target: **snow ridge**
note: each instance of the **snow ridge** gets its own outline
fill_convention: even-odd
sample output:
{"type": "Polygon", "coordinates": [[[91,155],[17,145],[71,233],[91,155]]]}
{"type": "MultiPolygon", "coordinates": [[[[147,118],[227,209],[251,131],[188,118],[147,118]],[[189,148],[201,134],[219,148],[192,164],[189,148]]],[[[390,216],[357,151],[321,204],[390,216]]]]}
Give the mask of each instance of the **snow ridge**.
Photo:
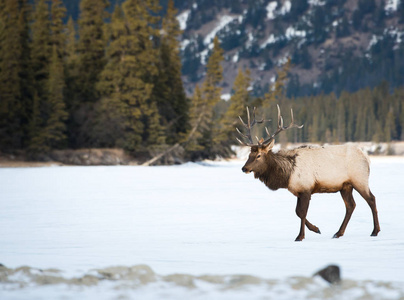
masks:
{"type": "Polygon", "coordinates": [[[236,17],[228,15],[225,15],[221,16],[218,24],[210,33],[205,36],[204,40],[204,44],[207,45],[211,43],[216,34],[228,24],[233,21],[236,17]]]}
{"type": "Polygon", "coordinates": [[[177,17],[178,23],[179,21],[180,28],[181,30],[185,30],[187,26],[187,21],[189,17],[190,11],[191,10],[185,10],[185,11],[178,15],[177,17]]]}

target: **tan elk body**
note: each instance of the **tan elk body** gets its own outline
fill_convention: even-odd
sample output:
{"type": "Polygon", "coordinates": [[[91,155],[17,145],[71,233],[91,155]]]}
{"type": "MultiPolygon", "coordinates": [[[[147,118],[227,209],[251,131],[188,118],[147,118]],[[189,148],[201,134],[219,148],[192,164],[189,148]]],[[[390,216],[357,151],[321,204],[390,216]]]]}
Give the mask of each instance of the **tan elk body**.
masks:
{"type": "Polygon", "coordinates": [[[278,106],[278,130],[265,141],[261,139],[256,145],[252,143],[251,132],[251,127],[264,121],[255,121],[255,114],[251,123],[248,110],[248,120],[247,124],[240,119],[247,130],[246,136],[237,130],[244,137],[248,139],[250,143],[239,142],[252,148],[248,159],[241,171],[247,173],[253,172],[255,177],[261,180],[269,189],[276,190],[284,187],[297,197],[296,213],[301,220],[300,232],[295,241],[301,241],[305,236],[305,225],[309,230],[320,233],[319,228],[309,222],[306,217],[311,195],[315,193],[329,193],[340,192],[346,207],[345,217],[340,228],[333,237],[337,238],[343,235],[353,211],[356,205],[352,195],[353,188],[366,200],[372,210],[374,227],[371,235],[376,237],[380,230],[375,199],[368,186],[369,171],[369,158],[357,147],[349,144],[338,146],[316,147],[305,146],[290,150],[281,150],[276,153],[272,152],[275,136],[282,131],[293,127],[302,128],[293,123],[293,111],[291,124],[287,127],[283,127],[283,120],[278,106]]]}

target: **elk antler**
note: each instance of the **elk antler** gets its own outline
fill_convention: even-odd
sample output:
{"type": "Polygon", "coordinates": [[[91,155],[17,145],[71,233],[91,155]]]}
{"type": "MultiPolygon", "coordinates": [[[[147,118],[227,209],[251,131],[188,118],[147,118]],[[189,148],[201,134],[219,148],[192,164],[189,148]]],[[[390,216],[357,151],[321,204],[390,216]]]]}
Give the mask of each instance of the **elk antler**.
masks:
{"type": "MultiPolygon", "coordinates": [[[[269,120],[265,120],[263,119],[259,121],[256,120],[255,111],[256,113],[256,107],[254,107],[253,112],[253,119],[254,120],[250,121],[250,114],[248,106],[246,107],[247,113],[247,123],[245,123],[241,117],[240,115],[239,118],[242,124],[247,130],[247,134],[244,134],[236,127],[237,132],[243,137],[247,139],[248,139],[249,143],[245,143],[240,140],[241,139],[236,138],[239,142],[241,144],[245,146],[250,146],[250,147],[254,145],[251,135],[251,129],[255,124],[259,123],[259,124],[264,122],[265,121],[271,121],[269,120]]],[[[258,137],[256,137],[258,141],[259,141],[258,137]]]]}
{"type": "Polygon", "coordinates": [[[267,127],[265,127],[266,131],[267,134],[271,136],[259,144],[267,144],[277,135],[282,131],[292,128],[299,128],[299,129],[303,127],[303,125],[300,125],[300,126],[294,123],[293,111],[291,108],[291,124],[286,127],[283,126],[283,118],[281,115],[279,105],[277,105],[278,115],[278,123],[277,130],[271,135],[269,133],[267,127]]]}
{"type": "MultiPolygon", "coordinates": [[[[304,126],[302,125],[298,125],[294,123],[293,111],[291,108],[291,124],[286,127],[283,126],[283,118],[281,115],[279,105],[277,105],[278,113],[278,121],[277,130],[271,135],[269,132],[267,127],[265,127],[266,133],[267,133],[269,137],[267,139],[263,140],[264,139],[259,140],[257,136],[258,146],[261,146],[267,144],[277,135],[282,131],[292,128],[301,128],[304,126]]],[[[249,143],[245,143],[240,140],[237,137],[237,139],[242,145],[249,146],[254,146],[251,135],[251,127],[252,127],[257,123],[263,123],[264,121],[265,120],[257,121],[255,119],[255,110],[256,108],[254,106],[253,116],[253,120],[250,124],[250,116],[248,106],[247,108],[248,124],[244,123],[244,122],[240,116],[239,115],[240,120],[244,126],[245,127],[247,128],[247,133],[245,136],[237,127],[236,129],[240,135],[249,140],[249,143]]]]}

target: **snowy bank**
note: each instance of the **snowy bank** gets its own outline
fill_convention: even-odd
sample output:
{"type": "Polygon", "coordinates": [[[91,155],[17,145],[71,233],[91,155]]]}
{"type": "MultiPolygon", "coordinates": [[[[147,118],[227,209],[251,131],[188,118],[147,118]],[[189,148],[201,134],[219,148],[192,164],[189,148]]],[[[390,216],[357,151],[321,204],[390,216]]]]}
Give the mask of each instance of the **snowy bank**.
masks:
{"type": "Polygon", "coordinates": [[[64,276],[62,271],[53,269],[43,270],[27,267],[12,269],[0,266],[0,294],[3,299],[27,299],[27,295],[32,299],[130,299],[272,299],[376,299],[401,299],[404,295],[404,286],[398,283],[393,283],[378,281],[361,281],[345,279],[339,285],[330,285],[316,277],[293,277],[282,279],[266,279],[249,275],[203,275],[197,276],[185,274],[158,275],[149,266],[143,265],[130,266],[132,267],[119,266],[92,270],[79,277],[68,278],[64,276]]]}
{"type": "MultiPolygon", "coordinates": [[[[138,157],[129,156],[123,149],[84,149],[74,150],[70,149],[64,150],[56,150],[46,155],[42,155],[38,156],[36,161],[29,160],[27,156],[22,151],[20,155],[5,154],[0,152],[0,167],[28,167],[51,166],[69,165],[86,166],[121,165],[137,165],[142,163],[152,156],[161,153],[170,146],[164,145],[160,150],[156,150],[151,154],[143,154],[138,157]]],[[[404,142],[379,143],[367,142],[357,142],[356,145],[369,155],[395,155],[404,156],[404,142]]],[[[184,151],[181,147],[178,151],[170,153],[158,161],[158,164],[167,165],[185,163],[184,151]]],[[[249,152],[249,147],[232,146],[235,155],[231,159],[245,160],[248,156],[249,152]]],[[[305,145],[316,145],[314,144],[296,144],[290,143],[282,146],[285,148],[290,149],[305,145]]],[[[275,152],[281,149],[282,145],[278,143],[274,148],[275,152]]]]}

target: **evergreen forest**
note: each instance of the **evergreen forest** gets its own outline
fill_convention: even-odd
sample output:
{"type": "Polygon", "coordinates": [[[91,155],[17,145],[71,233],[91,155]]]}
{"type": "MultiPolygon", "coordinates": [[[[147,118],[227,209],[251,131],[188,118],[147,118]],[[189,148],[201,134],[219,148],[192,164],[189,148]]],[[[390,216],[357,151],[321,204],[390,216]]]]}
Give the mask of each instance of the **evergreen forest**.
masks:
{"type": "MultiPolygon", "coordinates": [[[[149,157],[172,148],[181,148],[184,158],[192,160],[219,156],[227,157],[232,153],[231,146],[237,144],[235,127],[240,125],[238,115],[246,120],[246,106],[257,107],[257,117],[277,120],[276,104],[280,105],[286,123],[291,120],[289,109],[293,107],[295,123],[305,124],[302,129],[294,129],[280,135],[281,142],[298,142],[341,143],[349,141],[364,141],[387,142],[404,139],[404,86],[391,88],[388,81],[353,92],[343,91],[337,95],[333,93],[301,97],[294,97],[287,93],[288,87],[292,82],[289,71],[293,66],[291,59],[278,69],[276,80],[261,97],[253,96],[251,72],[248,68],[240,68],[233,84],[231,97],[229,101],[221,100],[224,56],[220,39],[215,37],[207,59],[203,80],[195,87],[192,96],[187,97],[183,86],[179,39],[181,33],[173,0],[169,0],[163,9],[158,0],[132,0],[120,1],[111,9],[107,0],[80,0],[78,19],[67,18],[67,11],[62,0],[0,0],[0,151],[6,153],[24,151],[33,159],[57,149],[106,148],[120,148],[135,156],[149,157]]],[[[274,132],[277,121],[265,125],[274,132]]],[[[257,136],[264,136],[265,131],[259,127],[257,136]]]]}

